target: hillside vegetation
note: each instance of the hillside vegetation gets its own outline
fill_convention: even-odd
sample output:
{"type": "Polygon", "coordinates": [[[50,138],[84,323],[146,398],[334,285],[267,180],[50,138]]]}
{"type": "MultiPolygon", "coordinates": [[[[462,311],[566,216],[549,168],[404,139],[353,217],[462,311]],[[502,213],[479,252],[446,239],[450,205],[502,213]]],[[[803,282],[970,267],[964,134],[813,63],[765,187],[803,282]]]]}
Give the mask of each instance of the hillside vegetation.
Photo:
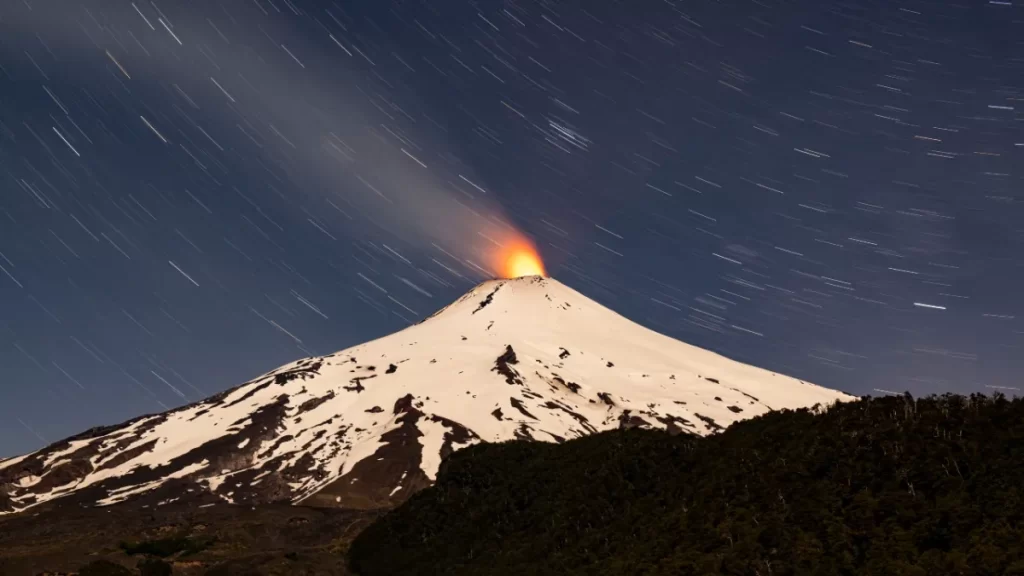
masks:
{"type": "Polygon", "coordinates": [[[604,433],[559,444],[513,442],[477,445],[455,453],[443,463],[436,483],[366,529],[354,542],[349,554],[351,569],[364,576],[409,574],[472,575],[572,574],[577,575],[669,574],[690,575],[1024,575],[1024,400],[980,396],[902,397],[868,398],[823,409],[776,412],[734,425],[719,435],[703,438],[634,429],[604,433]]]}
{"type": "Polygon", "coordinates": [[[380,515],[379,511],[357,511],[276,504],[253,506],[225,504],[197,505],[193,502],[174,502],[157,505],[151,500],[132,501],[105,507],[83,507],[75,503],[60,506],[60,499],[25,512],[0,518],[0,576],[31,576],[69,574],[84,576],[292,576],[350,575],[345,565],[345,553],[354,535],[380,515]]]}

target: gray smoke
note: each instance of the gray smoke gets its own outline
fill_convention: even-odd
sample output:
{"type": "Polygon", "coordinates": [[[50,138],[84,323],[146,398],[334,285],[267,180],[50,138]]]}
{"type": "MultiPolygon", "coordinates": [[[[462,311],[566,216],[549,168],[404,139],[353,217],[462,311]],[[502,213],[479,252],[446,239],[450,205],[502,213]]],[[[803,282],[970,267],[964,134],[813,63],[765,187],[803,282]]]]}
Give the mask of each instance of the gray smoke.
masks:
{"type": "MultiPolygon", "coordinates": [[[[212,157],[259,157],[267,173],[249,175],[253,186],[270,185],[305,210],[291,216],[313,221],[331,235],[330,221],[350,237],[381,230],[416,248],[434,249],[431,244],[459,257],[469,269],[482,265],[494,247],[520,235],[507,222],[493,191],[446,147],[444,123],[419,110],[415,95],[401,88],[399,75],[375,60],[387,58],[393,64],[386,38],[357,38],[342,28],[339,14],[305,14],[291,7],[264,14],[260,3],[208,3],[100,2],[86,6],[59,0],[39,0],[33,3],[10,3],[1,9],[3,36],[35,36],[54,59],[82,58],[77,74],[112,74],[123,83],[125,91],[117,96],[126,106],[138,108],[138,117],[125,119],[138,131],[152,130],[182,162],[212,157]],[[164,98],[172,101],[175,115],[163,115],[147,107],[146,98],[164,98]]],[[[60,79],[52,79],[54,94],[60,94],[60,79]]]]}

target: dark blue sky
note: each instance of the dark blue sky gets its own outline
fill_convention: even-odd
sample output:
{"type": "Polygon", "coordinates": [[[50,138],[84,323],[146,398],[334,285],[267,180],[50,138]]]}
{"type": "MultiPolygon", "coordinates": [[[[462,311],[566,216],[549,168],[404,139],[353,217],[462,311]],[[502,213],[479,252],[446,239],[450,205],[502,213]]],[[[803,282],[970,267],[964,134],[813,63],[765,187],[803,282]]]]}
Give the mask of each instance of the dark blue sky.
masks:
{"type": "Polygon", "coordinates": [[[518,229],[536,241],[554,277],[651,328],[734,358],[858,394],[1016,391],[1021,359],[1021,188],[1024,10],[1008,3],[775,1],[657,2],[434,2],[257,0],[222,2],[28,0],[0,6],[0,404],[0,456],[23,452],[84,429],[195,401],[301,356],[331,352],[399,329],[448,303],[485,277],[476,267],[493,228],[518,229]]]}

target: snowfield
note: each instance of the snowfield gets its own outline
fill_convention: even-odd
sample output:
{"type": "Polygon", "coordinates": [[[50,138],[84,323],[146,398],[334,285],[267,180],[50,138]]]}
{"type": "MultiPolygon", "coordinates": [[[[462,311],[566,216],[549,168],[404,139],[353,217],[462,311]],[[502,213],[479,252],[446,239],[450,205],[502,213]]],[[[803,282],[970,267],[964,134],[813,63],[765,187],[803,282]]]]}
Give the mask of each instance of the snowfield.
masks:
{"type": "Polygon", "coordinates": [[[16,512],[58,498],[83,505],[107,505],[133,498],[223,500],[237,503],[287,501],[330,506],[371,507],[393,505],[434,481],[442,459],[454,450],[477,443],[521,439],[557,442],[617,427],[643,426],[697,434],[713,433],[738,420],[771,411],[848,400],[851,396],[741,363],[667,337],[632,322],[551,278],[526,277],[485,282],[421,323],[385,337],[334,354],[300,360],[196,404],[85,433],[31,454],[0,462],[0,513],[16,512]]]}

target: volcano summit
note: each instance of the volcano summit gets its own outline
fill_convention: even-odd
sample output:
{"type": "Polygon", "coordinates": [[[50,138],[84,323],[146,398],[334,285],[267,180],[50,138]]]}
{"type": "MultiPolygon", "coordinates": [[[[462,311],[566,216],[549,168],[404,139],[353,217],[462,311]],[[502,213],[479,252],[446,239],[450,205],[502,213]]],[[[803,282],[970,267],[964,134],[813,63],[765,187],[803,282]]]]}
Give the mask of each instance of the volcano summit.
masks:
{"type": "Polygon", "coordinates": [[[201,402],[114,426],[95,428],[27,455],[0,461],[0,513],[12,513],[54,500],[55,504],[105,505],[136,498],[154,504],[176,501],[254,503],[287,501],[319,506],[371,508],[395,505],[434,480],[441,460],[453,451],[475,443],[521,439],[556,442],[618,427],[649,427],[702,435],[718,431],[735,421],[772,411],[849,400],[851,396],[740,363],[662,335],[628,320],[553,279],[531,276],[484,282],[422,322],[394,334],[333,354],[296,361],[201,402]]]}

